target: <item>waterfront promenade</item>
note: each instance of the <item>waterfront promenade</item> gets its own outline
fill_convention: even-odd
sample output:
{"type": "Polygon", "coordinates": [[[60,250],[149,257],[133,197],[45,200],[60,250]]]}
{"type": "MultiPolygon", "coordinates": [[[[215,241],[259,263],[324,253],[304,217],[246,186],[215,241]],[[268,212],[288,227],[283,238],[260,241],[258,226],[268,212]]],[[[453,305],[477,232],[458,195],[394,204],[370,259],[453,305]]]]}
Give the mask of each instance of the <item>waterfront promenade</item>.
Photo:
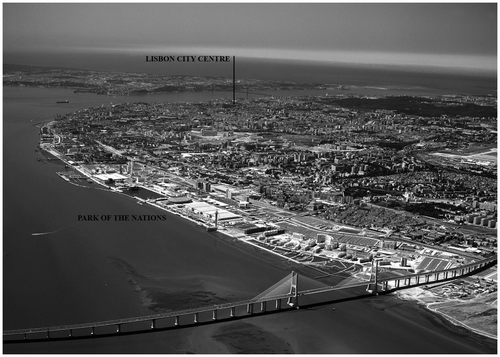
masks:
{"type": "MultiPolygon", "coordinates": [[[[75,170],[101,187],[112,192],[125,195],[114,187],[106,185],[106,184],[94,178],[91,173],[80,166],[72,163],[62,154],[53,148],[45,145],[43,149],[63,162],[70,168],[75,170]]],[[[217,231],[239,241],[278,256],[286,259],[297,264],[304,264],[304,262],[291,258],[258,244],[255,244],[253,239],[247,237],[241,234],[232,232],[226,228],[222,228],[217,231]]],[[[211,225],[198,219],[194,219],[187,214],[183,214],[181,210],[172,209],[168,206],[164,206],[157,204],[152,200],[144,200],[135,196],[139,203],[143,204],[146,203],[161,210],[178,216],[205,228],[211,227],[211,225]]],[[[138,184],[138,187],[149,190],[158,194],[162,192],[156,192],[154,188],[148,187],[138,184]]],[[[327,274],[323,271],[322,271],[313,265],[308,265],[308,267],[318,270],[322,274],[327,274]]]]}

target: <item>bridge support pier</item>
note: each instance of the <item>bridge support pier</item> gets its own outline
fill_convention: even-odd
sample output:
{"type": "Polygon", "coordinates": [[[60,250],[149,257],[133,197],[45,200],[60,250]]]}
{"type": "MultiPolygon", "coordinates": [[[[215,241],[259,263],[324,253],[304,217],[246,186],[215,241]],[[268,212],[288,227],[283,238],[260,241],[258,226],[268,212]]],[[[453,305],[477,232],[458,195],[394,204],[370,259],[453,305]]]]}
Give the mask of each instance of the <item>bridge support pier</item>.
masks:
{"type": "MultiPolygon", "coordinates": [[[[88,338],[127,334],[137,330],[132,327],[121,331],[121,326],[141,322],[140,331],[147,331],[147,321],[152,329],[164,329],[157,325],[157,320],[167,319],[171,322],[173,316],[175,326],[180,326],[180,317],[187,318],[183,325],[200,325],[208,319],[199,321],[199,313],[204,316],[212,311],[212,319],[218,321],[218,310],[222,309],[223,316],[230,308],[230,318],[236,317],[236,308],[238,306],[240,318],[251,317],[255,314],[267,312],[267,302],[270,302],[270,312],[278,312],[283,308],[288,309],[287,303],[292,307],[298,308],[298,302],[297,276],[294,272],[291,279],[290,293],[277,295],[259,300],[249,300],[221,306],[215,305],[194,310],[177,311],[170,314],[145,316],[134,319],[112,320],[98,322],[94,324],[79,324],[56,327],[46,327],[42,328],[4,331],[4,342],[28,342],[45,338],[48,342],[60,339],[84,337],[88,338]],[[254,312],[256,304],[260,302],[260,309],[254,312]],[[188,322],[189,316],[193,316],[194,321],[188,322]],[[247,315],[242,311],[246,305],[247,315]],[[73,330],[77,330],[77,334],[73,336],[73,330]],[[97,327],[99,334],[94,331],[97,327]],[[273,300],[276,306],[274,310],[273,300]],[[116,333],[112,327],[116,327],[116,333]]],[[[497,263],[497,258],[493,257],[483,261],[443,270],[423,272],[394,277],[389,277],[378,280],[366,282],[354,285],[358,287],[369,285],[366,290],[374,294],[377,290],[386,292],[398,289],[402,289],[425,283],[434,284],[444,281],[459,278],[467,274],[471,274],[497,263]]],[[[305,296],[343,288],[327,287],[325,288],[306,290],[300,293],[305,296]]],[[[275,285],[280,287],[285,286],[287,277],[275,285]]],[[[222,320],[226,319],[221,315],[222,320]]]]}
{"type": "Polygon", "coordinates": [[[289,297],[287,301],[287,304],[292,307],[299,308],[299,303],[298,296],[297,294],[293,297],[289,297]]]}
{"type": "Polygon", "coordinates": [[[292,272],[291,279],[292,277],[291,282],[290,295],[292,295],[293,296],[288,298],[287,304],[298,309],[299,308],[298,299],[298,275],[296,272],[292,272]]]}

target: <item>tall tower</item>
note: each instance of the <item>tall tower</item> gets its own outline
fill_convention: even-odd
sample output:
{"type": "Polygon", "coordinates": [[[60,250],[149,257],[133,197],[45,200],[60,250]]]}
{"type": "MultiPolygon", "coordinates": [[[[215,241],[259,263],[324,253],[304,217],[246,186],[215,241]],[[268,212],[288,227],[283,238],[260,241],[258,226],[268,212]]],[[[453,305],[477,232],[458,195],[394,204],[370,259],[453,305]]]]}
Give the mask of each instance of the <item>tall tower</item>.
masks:
{"type": "Polygon", "coordinates": [[[128,172],[130,176],[132,176],[134,168],[134,161],[132,160],[131,159],[128,163],[128,172]]]}
{"type": "Polygon", "coordinates": [[[233,67],[232,65],[233,73],[233,97],[232,104],[235,105],[236,101],[235,95],[236,91],[236,87],[235,72],[235,56],[233,56],[233,67]]]}
{"type": "Polygon", "coordinates": [[[289,305],[298,309],[299,308],[298,301],[298,275],[299,274],[294,271],[292,271],[291,275],[291,279],[290,294],[293,294],[293,296],[289,297],[287,302],[288,304],[289,305]]]}
{"type": "Polygon", "coordinates": [[[374,259],[372,261],[372,269],[370,281],[367,288],[367,291],[375,295],[378,295],[378,260],[374,259]],[[371,288],[372,284],[372,280],[373,282],[373,288],[371,288]]]}

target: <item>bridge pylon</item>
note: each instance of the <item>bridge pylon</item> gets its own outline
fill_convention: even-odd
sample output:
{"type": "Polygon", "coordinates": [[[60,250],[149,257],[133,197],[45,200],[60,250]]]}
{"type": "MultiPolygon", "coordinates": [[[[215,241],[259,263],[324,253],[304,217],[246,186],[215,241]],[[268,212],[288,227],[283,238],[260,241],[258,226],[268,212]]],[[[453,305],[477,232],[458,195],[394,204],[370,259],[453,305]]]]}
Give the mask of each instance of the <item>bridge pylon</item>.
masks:
{"type": "Polygon", "coordinates": [[[291,280],[290,295],[293,295],[288,298],[287,304],[293,307],[299,308],[298,299],[298,273],[297,273],[293,271],[291,275],[291,280]]]}
{"type": "Polygon", "coordinates": [[[372,260],[372,270],[371,274],[370,281],[368,284],[366,291],[367,291],[375,295],[378,295],[378,260],[372,260]]]}

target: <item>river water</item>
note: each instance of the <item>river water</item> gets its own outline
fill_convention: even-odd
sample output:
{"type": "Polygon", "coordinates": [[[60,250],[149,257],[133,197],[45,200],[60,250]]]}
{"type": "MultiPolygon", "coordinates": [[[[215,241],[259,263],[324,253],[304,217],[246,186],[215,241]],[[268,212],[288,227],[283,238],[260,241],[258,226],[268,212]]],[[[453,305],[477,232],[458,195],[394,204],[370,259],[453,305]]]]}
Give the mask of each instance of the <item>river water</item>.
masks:
{"type": "MultiPolygon", "coordinates": [[[[11,329],[71,324],[146,315],[169,309],[174,310],[202,304],[213,304],[252,298],[290,273],[292,268],[274,262],[263,254],[229,244],[189,222],[169,213],[167,221],[135,222],[78,222],[78,215],[165,214],[153,207],[136,204],[133,199],[100,190],[80,188],[67,183],[54,173],[65,169],[56,161],[37,161],[38,128],[33,123],[51,119],[56,115],[103,104],[139,101],[209,100],[213,98],[212,93],[198,93],[127,97],[111,97],[77,93],[68,90],[18,87],[4,87],[3,126],[4,133],[3,298],[3,328],[11,329]],[[70,104],[55,104],[59,100],[67,100],[70,104]]],[[[335,316],[325,314],[325,307],[297,313],[288,313],[248,320],[269,334],[287,325],[294,331],[296,341],[303,341],[293,351],[303,353],[490,353],[496,352],[496,343],[454,327],[413,304],[389,297],[338,302],[335,316]]],[[[157,353],[208,352],[202,348],[195,349],[189,342],[203,335],[206,326],[147,334],[90,340],[3,345],[6,353],[157,353]]]]}

